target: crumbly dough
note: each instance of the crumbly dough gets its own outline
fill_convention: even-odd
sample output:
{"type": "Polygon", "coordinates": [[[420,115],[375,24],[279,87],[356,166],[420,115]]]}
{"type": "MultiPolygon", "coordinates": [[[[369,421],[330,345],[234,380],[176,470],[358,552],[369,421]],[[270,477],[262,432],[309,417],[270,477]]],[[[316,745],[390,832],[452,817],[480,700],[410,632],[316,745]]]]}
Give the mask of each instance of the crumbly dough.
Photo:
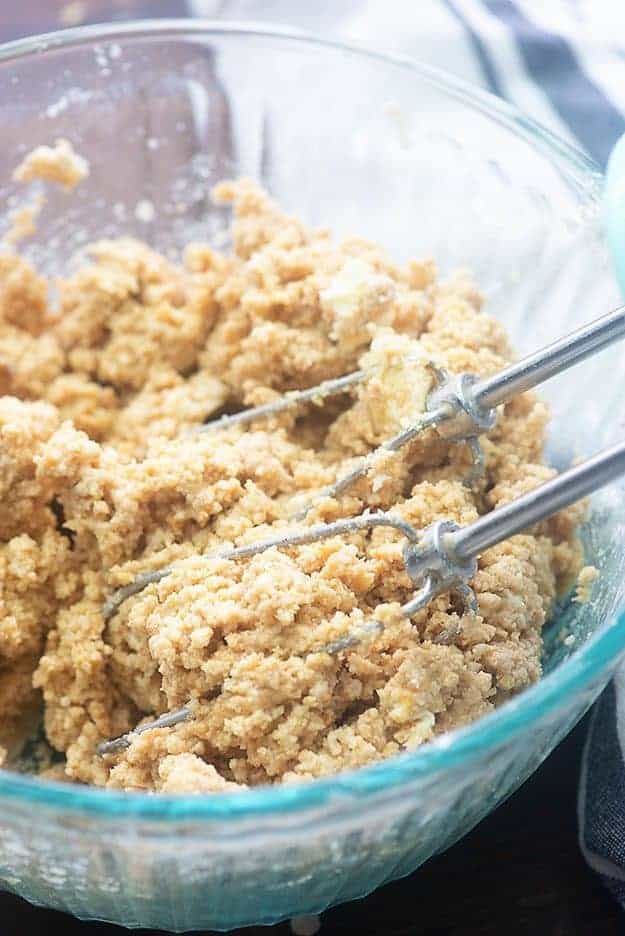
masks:
{"type": "Polygon", "coordinates": [[[600,575],[599,570],[594,566],[589,565],[583,567],[580,571],[577,580],[577,584],[575,594],[573,600],[578,603],[585,604],[589,602],[591,598],[594,585],[600,575]]]}
{"type": "Polygon", "coordinates": [[[71,190],[89,175],[89,164],[87,160],[75,151],[71,143],[65,139],[58,139],[52,147],[45,145],[37,147],[28,153],[13,173],[13,181],[28,182],[36,180],[49,181],[60,185],[67,190],[71,190]]]}
{"type": "Polygon", "coordinates": [[[9,215],[9,227],[4,237],[5,243],[11,247],[15,246],[21,241],[35,234],[37,230],[37,221],[46,201],[43,195],[39,194],[29,202],[20,206],[9,215]]]}
{"type": "MultiPolygon", "coordinates": [[[[580,504],[484,553],[475,580],[477,614],[445,594],[406,621],[396,611],[413,593],[402,559],[402,536],[383,528],[236,561],[214,555],[225,546],[254,542],[288,526],[296,509],[317,494],[307,524],[389,508],[421,528],[442,517],[466,524],[553,476],[541,460],[548,410],[530,393],[504,406],[497,425],[483,440],[487,474],[474,490],[463,483],[472,464],[468,447],[428,430],[400,452],[379,458],[373,471],[336,500],[318,493],[376,446],[420,415],[433,380],[431,364],[488,376],[503,366],[511,354],[503,328],[485,313],[473,280],[463,272],[442,283],[431,261],[396,266],[377,245],[353,238],[340,243],[286,215],[251,181],[218,185],[214,198],[234,207],[233,254],[226,257],[204,244],[191,244],[179,266],[128,237],[92,245],[89,264],[58,283],[58,308],[49,303],[47,282],[13,253],[0,255],[0,700],[0,746],[14,746],[19,717],[42,701],[47,740],[66,760],[52,771],[68,780],[134,790],[215,792],[264,783],[301,781],[377,761],[480,717],[540,677],[541,631],[558,592],[571,587],[583,562],[576,530],[585,510],[580,504]],[[240,428],[193,433],[208,418],[357,369],[367,367],[371,379],[337,399],[240,428]],[[176,727],[145,732],[120,754],[100,758],[96,746],[160,712],[190,703],[195,717],[176,727]],[[101,614],[104,599],[139,573],[174,563],[174,572],[125,602],[107,623],[101,614]],[[379,636],[332,655],[323,647],[373,618],[386,623],[379,636]]],[[[21,165],[17,178],[30,178],[48,159],[39,149],[21,165]]],[[[76,163],[65,183],[82,175],[76,163]]]]}

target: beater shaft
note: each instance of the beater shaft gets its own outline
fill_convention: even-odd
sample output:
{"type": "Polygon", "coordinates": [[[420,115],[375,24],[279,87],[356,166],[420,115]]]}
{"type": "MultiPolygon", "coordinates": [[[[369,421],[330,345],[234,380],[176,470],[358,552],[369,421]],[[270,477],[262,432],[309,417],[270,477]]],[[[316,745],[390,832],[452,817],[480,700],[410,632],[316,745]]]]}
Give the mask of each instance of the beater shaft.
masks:
{"type": "MultiPolygon", "coordinates": [[[[473,453],[479,470],[483,465],[481,451],[477,437],[494,426],[496,419],[496,408],[518,394],[533,388],[610,345],[625,336],[625,305],[601,317],[506,368],[489,378],[479,379],[468,373],[451,375],[439,370],[439,384],[429,395],[426,406],[426,412],[411,425],[367,455],[346,474],[320,492],[320,496],[337,497],[357,480],[367,474],[379,455],[385,451],[396,451],[427,428],[434,427],[443,435],[451,439],[473,441],[473,453]]],[[[303,519],[312,506],[314,499],[296,515],[296,519],[303,519]]]]}
{"type": "MultiPolygon", "coordinates": [[[[491,377],[479,380],[469,375],[458,375],[471,378],[471,385],[462,389],[475,410],[486,412],[506,402],[516,395],[531,389],[625,337],[625,306],[604,315],[564,337],[510,365],[491,377]]],[[[199,427],[194,431],[202,433],[248,424],[259,419],[273,416],[306,402],[315,402],[350,389],[367,379],[371,374],[370,370],[360,369],[342,377],[325,381],[311,388],[288,392],[276,400],[234,414],[222,416],[199,427]]],[[[444,397],[436,393],[432,396],[437,401],[433,407],[427,407],[432,417],[426,425],[440,423],[466,408],[466,403],[455,398],[451,400],[452,406],[444,405],[444,397]]],[[[414,431],[408,429],[398,435],[399,444],[386,443],[385,448],[395,450],[412,439],[421,428],[414,431]]],[[[486,426],[475,426],[477,431],[482,431],[486,426]]]]}
{"type": "Polygon", "coordinates": [[[458,559],[467,559],[479,555],[482,551],[547,518],[575,502],[607,485],[625,473],[625,442],[622,442],[551,479],[517,499],[481,517],[473,523],[449,535],[452,541],[451,548],[458,559]]]}
{"type": "Polygon", "coordinates": [[[483,408],[492,408],[508,401],[513,397],[535,387],[625,337],[625,305],[583,326],[566,336],[557,340],[538,351],[505,368],[492,377],[478,381],[473,387],[473,397],[477,405],[483,408]]]}

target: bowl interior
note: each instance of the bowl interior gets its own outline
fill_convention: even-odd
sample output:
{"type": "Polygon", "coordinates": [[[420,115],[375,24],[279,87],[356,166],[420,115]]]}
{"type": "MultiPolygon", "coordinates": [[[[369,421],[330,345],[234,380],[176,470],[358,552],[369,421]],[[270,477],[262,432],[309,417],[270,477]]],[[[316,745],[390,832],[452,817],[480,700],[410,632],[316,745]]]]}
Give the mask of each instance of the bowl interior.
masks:
{"type": "MultiPolygon", "coordinates": [[[[49,191],[37,235],[25,243],[23,252],[50,276],[77,265],[85,245],[97,238],[128,234],[140,237],[175,259],[188,241],[202,239],[227,249],[227,212],[210,204],[210,187],[221,178],[245,175],[259,179],[286,208],[311,223],[331,227],[337,236],[355,234],[380,241],[397,260],[433,255],[444,274],[462,266],[472,269],[487,297],[487,310],[504,322],[518,352],[533,350],[619,303],[599,211],[600,178],[591,165],[535,127],[437,80],[426,70],[302,40],[178,26],[176,35],[139,36],[130,29],[93,43],[86,38],[63,47],[50,46],[43,55],[0,59],[0,92],[7,103],[0,132],[0,191],[5,226],[11,209],[28,201],[29,193],[11,183],[11,170],[31,147],[66,136],[91,163],[91,177],[72,194],[49,191]]],[[[553,412],[548,455],[558,468],[617,439],[623,431],[617,403],[625,391],[622,351],[616,348],[543,387],[553,412]]],[[[602,571],[590,604],[565,606],[549,629],[545,663],[552,670],[602,627],[609,626],[625,598],[625,486],[615,485],[593,498],[592,516],[584,532],[589,560],[602,571]]]]}

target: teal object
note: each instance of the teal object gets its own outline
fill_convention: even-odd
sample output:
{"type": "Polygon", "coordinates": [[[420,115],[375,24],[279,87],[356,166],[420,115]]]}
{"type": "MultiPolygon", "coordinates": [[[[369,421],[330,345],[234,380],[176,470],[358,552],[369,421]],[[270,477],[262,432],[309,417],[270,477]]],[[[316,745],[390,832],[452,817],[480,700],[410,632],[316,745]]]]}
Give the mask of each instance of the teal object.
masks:
{"type": "Polygon", "coordinates": [[[616,275],[623,295],[625,295],[625,136],[623,136],[615,146],[610,155],[606,171],[604,202],[605,223],[608,241],[613,257],[616,275]]]}
{"type": "MultiPolygon", "coordinates": [[[[137,199],[151,199],[158,221],[148,232],[154,246],[175,253],[190,240],[210,239],[223,230],[223,216],[205,198],[208,186],[224,177],[245,173],[263,180],[288,209],[315,224],[329,224],[341,235],[355,232],[382,241],[398,259],[433,254],[445,273],[460,261],[474,270],[494,315],[501,319],[521,353],[535,349],[618,304],[601,217],[603,176],[586,156],[504,103],[432,68],[316,39],[194,20],[93,26],[0,47],[0,91],[4,105],[0,133],[3,197],[13,193],[7,179],[26,148],[65,135],[91,163],[92,174],[77,198],[51,195],[37,236],[27,243],[28,256],[52,274],[65,266],[81,239],[89,240],[124,232],[146,237],[146,227],[133,213],[137,199]],[[158,134],[163,144],[148,153],[137,141],[136,127],[158,134]],[[130,199],[124,223],[116,208],[130,199]]],[[[0,771],[0,885],[32,901],[90,919],[168,931],[230,929],[248,924],[270,923],[365,895],[386,881],[402,877],[461,837],[524,782],[591,705],[625,653],[625,488],[617,484],[593,497],[594,513],[584,532],[589,556],[602,568],[591,604],[562,607],[547,632],[544,679],[475,724],[411,752],[367,768],[310,783],[212,796],[155,796],[60,784],[0,771]]],[[[543,387],[554,416],[548,456],[559,465],[620,440],[623,431],[615,415],[625,390],[617,347],[543,387]]]]}

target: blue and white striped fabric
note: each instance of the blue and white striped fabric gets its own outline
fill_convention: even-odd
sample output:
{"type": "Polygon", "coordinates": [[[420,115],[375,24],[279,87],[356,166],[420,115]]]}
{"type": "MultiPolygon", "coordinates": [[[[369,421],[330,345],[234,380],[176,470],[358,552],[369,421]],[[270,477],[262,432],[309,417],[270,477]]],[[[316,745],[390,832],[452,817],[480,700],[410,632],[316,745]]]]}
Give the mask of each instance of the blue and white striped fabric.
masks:
{"type": "Polygon", "coordinates": [[[232,20],[245,19],[286,25],[374,45],[379,49],[400,52],[444,68],[503,97],[563,137],[580,143],[601,166],[605,165],[611,147],[625,130],[625,5],[622,0],[339,0],[186,0],[192,13],[232,20]]]}
{"type": "MultiPolygon", "coordinates": [[[[621,0],[396,0],[318,0],[314,3],[285,0],[188,0],[195,14],[279,23],[370,44],[377,48],[404,53],[448,70],[507,99],[568,140],[577,141],[603,168],[614,144],[625,131],[625,3],[621,0]]],[[[579,797],[579,842],[589,865],[598,873],[624,907],[625,901],[625,666],[595,707],[583,761],[579,797]]]]}

